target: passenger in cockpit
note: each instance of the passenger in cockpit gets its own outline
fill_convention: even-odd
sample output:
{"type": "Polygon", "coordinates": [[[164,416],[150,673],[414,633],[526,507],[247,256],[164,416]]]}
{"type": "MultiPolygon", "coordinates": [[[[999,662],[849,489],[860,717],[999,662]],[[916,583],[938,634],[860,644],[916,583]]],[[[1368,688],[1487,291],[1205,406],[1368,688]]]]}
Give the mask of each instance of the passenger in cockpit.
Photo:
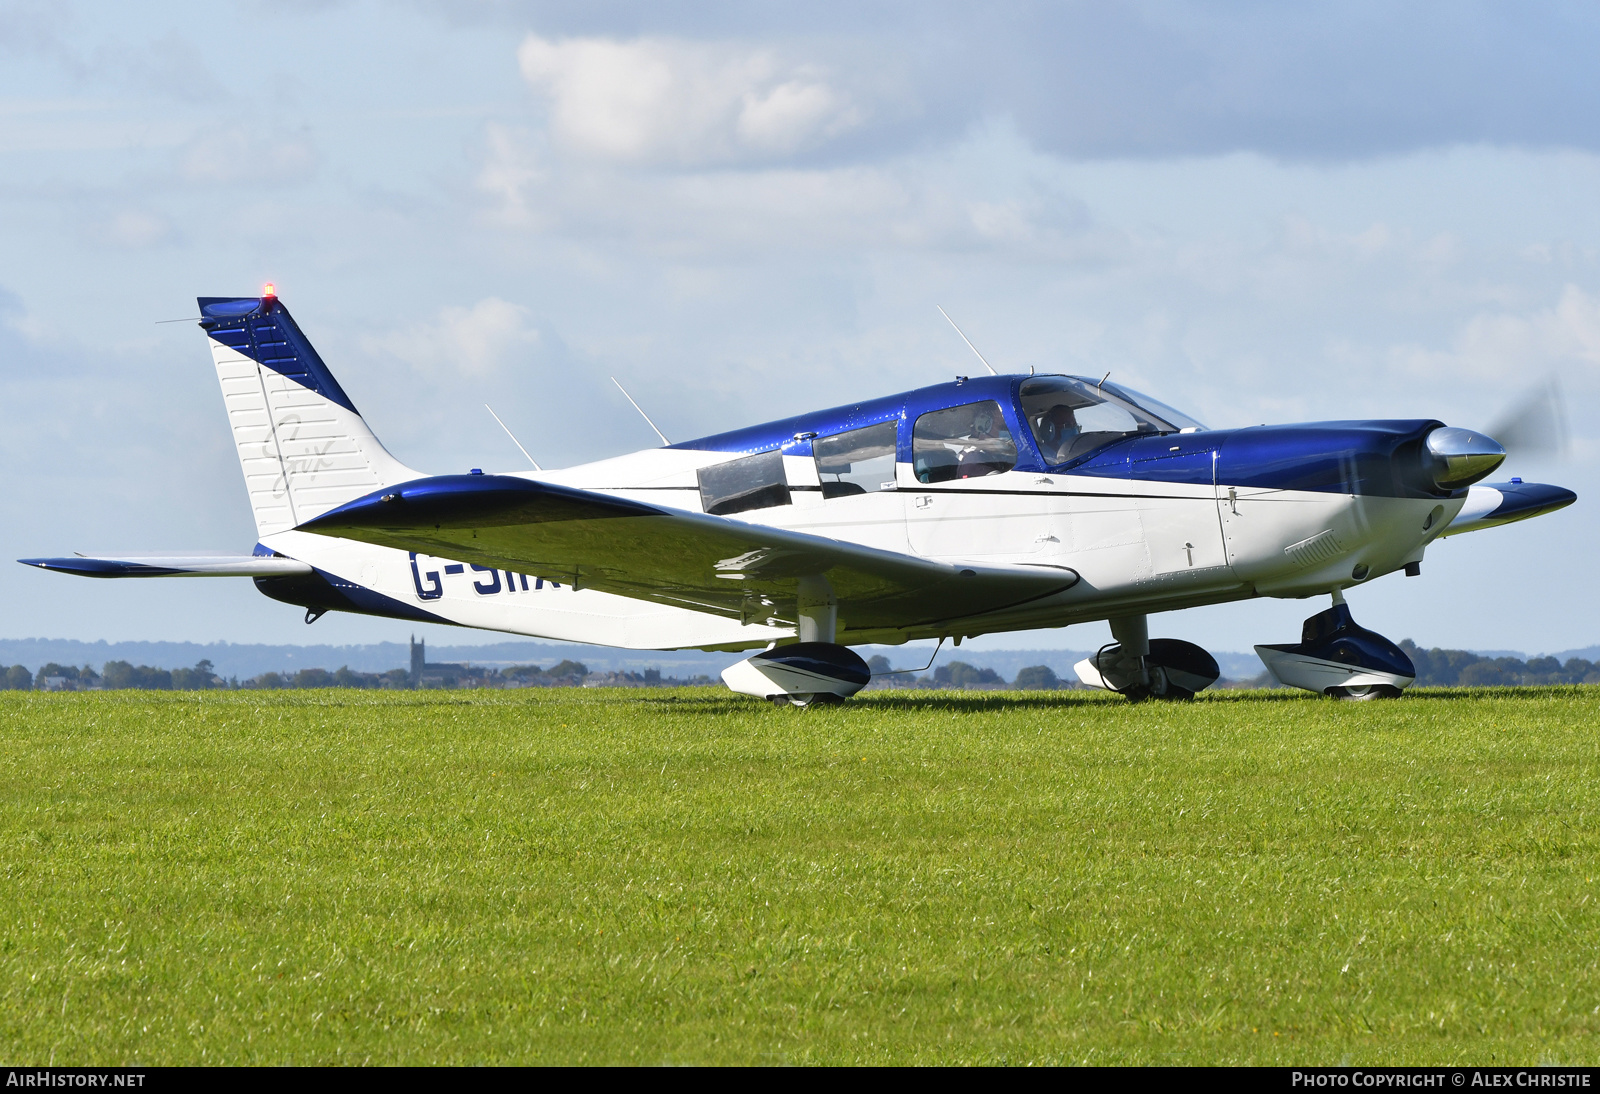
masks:
{"type": "Polygon", "coordinates": [[[1050,407],[1035,423],[1034,431],[1043,457],[1047,463],[1063,462],[1072,443],[1080,434],[1080,429],[1073,410],[1069,405],[1059,403],[1050,407]]]}

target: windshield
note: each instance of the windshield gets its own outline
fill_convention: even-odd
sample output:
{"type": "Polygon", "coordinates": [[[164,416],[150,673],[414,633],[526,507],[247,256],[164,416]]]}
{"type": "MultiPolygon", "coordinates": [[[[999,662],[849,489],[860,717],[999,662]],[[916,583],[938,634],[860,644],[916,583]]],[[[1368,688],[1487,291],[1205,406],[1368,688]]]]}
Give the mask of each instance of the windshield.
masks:
{"type": "Polygon", "coordinates": [[[1154,417],[1168,423],[1176,431],[1191,430],[1203,430],[1208,428],[1197,420],[1154,398],[1119,384],[1108,382],[1103,387],[1116,393],[1129,402],[1151,413],[1154,417]]]}
{"type": "Polygon", "coordinates": [[[1202,428],[1199,423],[1159,402],[1116,385],[1061,375],[1031,378],[1022,384],[1019,395],[1021,409],[1046,463],[1055,466],[1075,460],[1121,438],[1132,435],[1152,435],[1202,428]]]}

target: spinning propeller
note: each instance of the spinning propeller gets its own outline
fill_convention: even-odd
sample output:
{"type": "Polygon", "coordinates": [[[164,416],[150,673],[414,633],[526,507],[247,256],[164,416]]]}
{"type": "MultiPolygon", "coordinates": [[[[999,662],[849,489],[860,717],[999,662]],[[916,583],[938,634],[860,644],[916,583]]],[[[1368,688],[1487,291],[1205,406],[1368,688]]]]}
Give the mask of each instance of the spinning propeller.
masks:
{"type": "Polygon", "coordinates": [[[1558,381],[1552,377],[1534,388],[1520,401],[1509,407],[1487,432],[1512,456],[1561,458],[1566,455],[1568,434],[1565,407],[1558,381]]]}

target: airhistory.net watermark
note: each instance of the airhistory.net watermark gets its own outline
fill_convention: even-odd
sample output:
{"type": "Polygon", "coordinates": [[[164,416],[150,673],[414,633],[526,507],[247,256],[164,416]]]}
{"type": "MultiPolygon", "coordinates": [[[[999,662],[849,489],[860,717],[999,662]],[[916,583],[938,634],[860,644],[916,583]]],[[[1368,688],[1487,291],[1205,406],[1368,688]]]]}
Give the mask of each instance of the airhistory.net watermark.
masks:
{"type": "Polygon", "coordinates": [[[92,1070],[45,1068],[7,1069],[5,1084],[6,1088],[139,1088],[144,1086],[145,1073],[119,1070],[92,1070]]]}

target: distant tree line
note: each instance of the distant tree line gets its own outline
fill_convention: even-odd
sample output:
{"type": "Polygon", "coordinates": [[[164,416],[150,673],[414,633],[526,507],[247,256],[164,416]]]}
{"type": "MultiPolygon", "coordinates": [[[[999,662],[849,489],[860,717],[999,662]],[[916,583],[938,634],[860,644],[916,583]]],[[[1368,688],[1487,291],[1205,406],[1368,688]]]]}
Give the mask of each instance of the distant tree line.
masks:
{"type": "MultiPolygon", "coordinates": [[[[22,665],[0,666],[0,690],[204,690],[352,688],[402,690],[417,686],[405,668],[378,673],[310,668],[291,673],[268,672],[242,681],[220,677],[209,660],[201,660],[192,668],[166,669],[108,660],[97,673],[93,667],[47,663],[35,674],[22,665]]],[[[1424,650],[1408,639],[1399,643],[1417,667],[1416,686],[1469,687],[1600,684],[1600,664],[1581,659],[1487,657],[1466,651],[1436,648],[1424,650]]],[[[1062,680],[1046,665],[1024,667],[1009,684],[997,671],[953,660],[920,677],[915,672],[877,677],[877,685],[898,688],[1054,690],[1079,686],[1076,681],[1062,680]]],[[[583,663],[565,659],[545,670],[533,664],[499,669],[463,666],[429,666],[447,672],[431,674],[422,686],[507,688],[581,685],[591,672],[583,663]]],[[[650,669],[643,674],[613,674],[596,678],[603,683],[619,683],[613,677],[639,678],[644,683],[660,683],[659,671],[650,669]]],[[[867,661],[873,674],[891,673],[891,662],[880,653],[867,661]]],[[[1271,677],[1264,673],[1250,681],[1234,681],[1232,686],[1273,686],[1271,677]]]]}
{"type": "Polygon", "coordinates": [[[1049,666],[1042,665],[1025,667],[1019,671],[1014,682],[1009,683],[995,669],[978,667],[962,661],[953,661],[937,666],[931,673],[918,677],[914,672],[877,675],[893,672],[888,658],[880,654],[868,659],[868,666],[881,686],[896,688],[996,690],[1006,688],[1025,690],[1053,690],[1076,686],[1076,682],[1062,681],[1049,666]]]}
{"type": "MultiPolygon", "coordinates": [[[[346,666],[334,671],[309,667],[292,673],[266,672],[242,681],[218,676],[210,660],[201,660],[192,668],[166,669],[120,661],[107,661],[97,673],[91,665],[76,666],[47,663],[35,674],[22,665],[0,667],[0,690],[207,690],[348,688],[405,690],[416,685],[406,669],[398,668],[379,673],[359,672],[346,666]]],[[[443,678],[424,681],[425,685],[455,687],[577,686],[590,672],[583,663],[565,659],[545,670],[536,665],[513,666],[504,670],[452,665],[442,666],[443,678]]]]}
{"type": "MultiPolygon", "coordinates": [[[[1552,656],[1524,660],[1513,657],[1487,657],[1467,651],[1436,648],[1423,650],[1408,638],[1400,643],[1417,668],[1416,687],[1472,687],[1600,684],[1600,664],[1572,657],[1563,663],[1552,656]]],[[[1009,685],[993,669],[981,669],[960,661],[952,661],[921,677],[909,674],[879,678],[885,686],[905,688],[926,688],[1052,690],[1079,686],[1075,680],[1062,680],[1046,665],[1023,667],[1009,685]]],[[[1251,680],[1224,681],[1228,686],[1265,687],[1276,686],[1270,674],[1265,672],[1251,680]]],[[[869,667],[875,674],[889,671],[892,665],[882,654],[869,659],[869,667]]]]}
{"type": "Polygon", "coordinates": [[[1578,684],[1600,684],[1600,665],[1581,658],[1570,658],[1564,664],[1553,657],[1532,658],[1526,661],[1513,657],[1490,658],[1466,651],[1435,648],[1423,650],[1408,639],[1399,643],[1417,669],[1416,686],[1473,687],[1578,684]]]}

